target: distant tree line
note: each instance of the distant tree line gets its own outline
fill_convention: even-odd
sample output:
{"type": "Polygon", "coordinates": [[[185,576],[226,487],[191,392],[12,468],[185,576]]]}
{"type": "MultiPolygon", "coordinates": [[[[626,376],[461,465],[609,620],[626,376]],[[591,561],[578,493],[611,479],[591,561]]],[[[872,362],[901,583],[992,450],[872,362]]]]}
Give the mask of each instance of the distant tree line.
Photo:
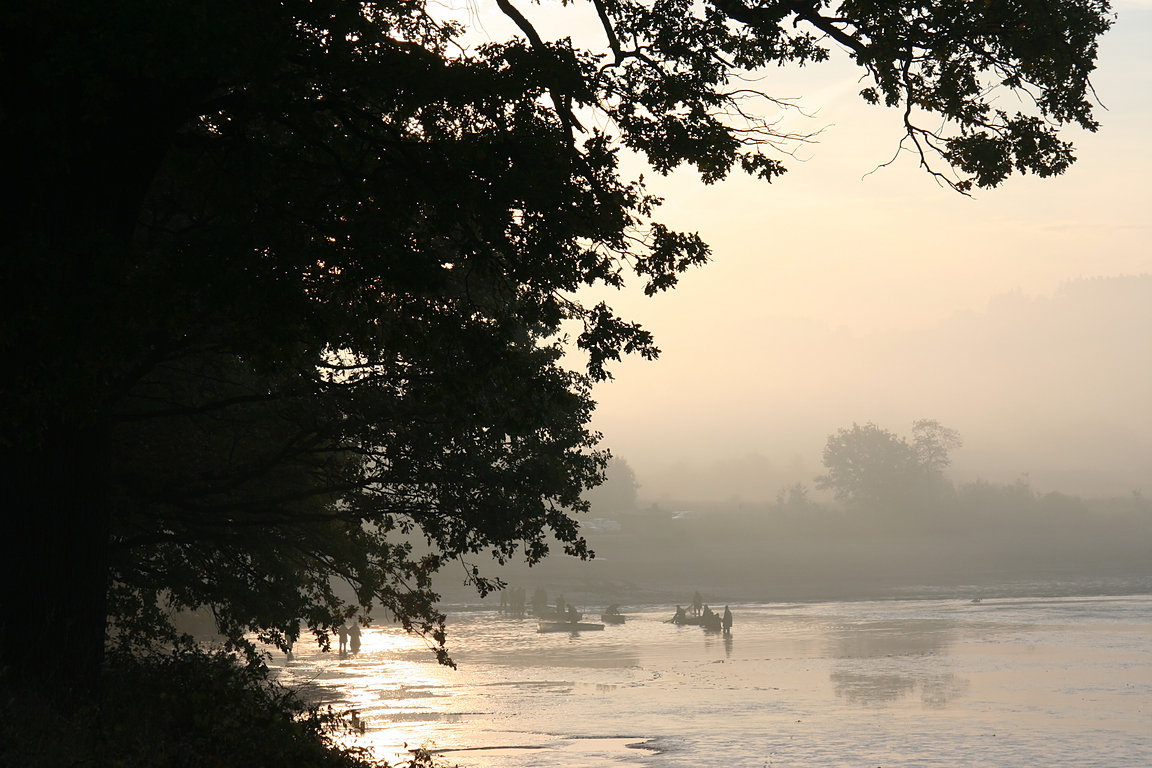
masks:
{"type": "MultiPolygon", "coordinates": [[[[593,571],[601,584],[620,584],[612,599],[628,601],[630,590],[674,591],[696,585],[735,601],[879,596],[926,585],[956,588],[975,584],[992,591],[1014,582],[1049,583],[1068,581],[1084,585],[1109,579],[1125,584],[1152,585],[1152,500],[1136,492],[1109,498],[1085,498],[1054,492],[1037,492],[1024,478],[1012,483],[968,482],[941,493],[930,505],[900,507],[896,512],[815,500],[802,482],[784,489],[774,502],[754,504],[727,502],[695,505],[693,516],[674,516],[669,508],[647,509],[621,518],[622,530],[589,538],[599,555],[593,571]]],[[[545,563],[529,572],[534,579],[545,578],[563,563],[545,563]]],[[[572,568],[563,573],[573,580],[580,577],[572,568]]]]}
{"type": "MultiPolygon", "coordinates": [[[[601,558],[595,569],[598,578],[656,591],[697,583],[719,585],[734,599],[763,599],[880,594],[903,585],[1002,585],[1008,581],[1119,578],[1136,583],[1152,583],[1152,501],[1138,492],[1096,499],[1036,490],[1025,475],[1008,484],[978,480],[956,484],[946,476],[952,452],[963,445],[960,433],[932,419],[914,421],[909,438],[872,423],[851,425],[828,436],[823,456],[825,472],[816,479],[816,489],[832,491],[833,501],[822,500],[802,481],[783,488],[772,503],[746,503],[735,500],[691,504],[692,515],[674,514],[677,504],[639,504],[631,514],[620,514],[621,531],[603,533],[589,539],[601,558]]],[[[551,573],[552,564],[546,563],[533,576],[551,573]]]]}

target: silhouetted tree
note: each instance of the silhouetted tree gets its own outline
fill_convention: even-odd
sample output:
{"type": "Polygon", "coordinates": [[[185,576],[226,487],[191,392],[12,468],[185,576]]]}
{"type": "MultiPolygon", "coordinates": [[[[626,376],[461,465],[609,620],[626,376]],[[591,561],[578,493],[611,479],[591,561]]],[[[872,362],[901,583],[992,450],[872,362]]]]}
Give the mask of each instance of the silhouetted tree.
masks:
{"type": "Polygon", "coordinates": [[[634,471],[626,461],[617,457],[611,457],[605,469],[603,483],[593,489],[585,496],[593,513],[602,514],[615,514],[634,511],[636,507],[637,492],[640,487],[634,471]]]}
{"type": "Polygon", "coordinates": [[[855,505],[877,508],[896,508],[930,500],[944,485],[942,470],[950,464],[949,450],[961,444],[959,434],[933,420],[919,420],[914,423],[914,441],[911,445],[903,438],[872,423],[839,430],[828,438],[823,453],[823,463],[828,472],[816,478],[817,488],[833,490],[837,499],[855,505]]]}
{"type": "Polygon", "coordinates": [[[801,483],[797,482],[779,491],[776,497],[776,507],[781,511],[792,514],[802,514],[814,510],[816,506],[809,498],[807,487],[801,483]]]}
{"type": "MultiPolygon", "coordinates": [[[[1011,171],[1060,174],[1073,158],[1056,129],[1067,122],[1095,130],[1087,83],[1109,6],[1095,0],[1056,0],[1046,4],[844,2],[832,11],[820,3],[591,0],[604,32],[604,51],[577,50],[569,40],[545,42],[511,0],[496,0],[524,37],[468,50],[457,45],[464,31],[422,0],[151,3],[65,0],[8,7],[0,73],[0,128],[9,198],[3,214],[3,355],[17,370],[3,382],[0,455],[7,506],[17,512],[5,533],[0,580],[0,667],[66,684],[91,682],[100,664],[107,615],[129,637],[151,625],[157,594],[185,606],[210,605],[233,638],[246,627],[291,640],[298,618],[320,633],[348,612],[330,587],[334,578],[352,582],[360,601],[385,603],[405,624],[444,639],[428,577],[446,563],[483,553],[543,557],[550,534],[575,556],[588,554],[570,514],[583,508],[580,493],[600,480],[606,456],[596,452],[588,387],[625,353],[656,356],[650,335],[606,306],[576,299],[583,285],[620,286],[630,270],[655,294],[709,255],[704,242],[651,220],[659,201],[617,171],[620,148],[638,151],[662,174],[686,162],[712,183],[736,166],[770,180],[784,170],[774,153],[788,139],[753,112],[756,94],[736,79],[765,65],[825,61],[829,45],[845,49],[872,80],[863,98],[902,108],[904,134],[930,171],[960,190],[999,184],[1011,171]],[[560,367],[560,330],[568,322],[589,362],[583,375],[560,367]],[[998,90],[1027,93],[1029,108],[1009,114],[998,90]],[[42,657],[35,638],[49,631],[60,646],[42,657]],[[408,548],[411,537],[428,544],[425,555],[408,548]]],[[[467,561],[464,573],[483,590],[492,585],[467,561]]]]}
{"type": "Polygon", "coordinates": [[[831,489],[838,500],[861,505],[889,505],[917,481],[920,471],[915,450],[896,434],[870,423],[861,426],[854,423],[851,428],[842,428],[828,438],[823,453],[823,463],[828,472],[816,478],[816,488],[831,489]]]}
{"type": "Polygon", "coordinates": [[[951,464],[950,451],[964,445],[958,431],[943,426],[936,420],[921,419],[913,423],[913,448],[920,466],[930,473],[940,474],[951,464]]]}

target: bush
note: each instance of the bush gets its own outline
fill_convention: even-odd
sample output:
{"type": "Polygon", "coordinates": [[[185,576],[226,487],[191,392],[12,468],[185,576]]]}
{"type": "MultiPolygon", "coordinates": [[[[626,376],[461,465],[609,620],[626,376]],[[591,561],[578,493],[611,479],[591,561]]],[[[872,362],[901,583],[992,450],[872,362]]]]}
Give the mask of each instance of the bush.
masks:
{"type": "Polygon", "coordinates": [[[0,679],[4,696],[0,706],[0,765],[54,768],[58,766],[104,768],[151,766],[158,768],[260,768],[365,768],[376,764],[361,750],[340,745],[338,737],[356,726],[354,716],[307,707],[288,690],[267,679],[267,670],[229,653],[186,647],[160,654],[134,655],[121,652],[112,655],[99,694],[83,702],[68,702],[48,691],[16,690],[7,679],[0,679]]]}

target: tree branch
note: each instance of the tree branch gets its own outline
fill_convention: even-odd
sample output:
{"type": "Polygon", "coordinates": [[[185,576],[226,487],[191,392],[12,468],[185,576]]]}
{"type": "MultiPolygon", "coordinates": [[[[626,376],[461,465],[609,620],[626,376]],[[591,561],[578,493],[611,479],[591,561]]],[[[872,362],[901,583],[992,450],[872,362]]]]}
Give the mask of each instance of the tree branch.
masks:
{"type": "MultiPolygon", "coordinates": [[[[583,128],[575,116],[571,108],[571,97],[564,92],[554,83],[549,89],[557,114],[570,138],[574,144],[574,131],[584,132],[583,128]]],[[[525,35],[533,48],[541,52],[548,52],[548,48],[533,26],[521,12],[507,0],[497,0],[497,5],[505,15],[512,19],[525,35]]]]}

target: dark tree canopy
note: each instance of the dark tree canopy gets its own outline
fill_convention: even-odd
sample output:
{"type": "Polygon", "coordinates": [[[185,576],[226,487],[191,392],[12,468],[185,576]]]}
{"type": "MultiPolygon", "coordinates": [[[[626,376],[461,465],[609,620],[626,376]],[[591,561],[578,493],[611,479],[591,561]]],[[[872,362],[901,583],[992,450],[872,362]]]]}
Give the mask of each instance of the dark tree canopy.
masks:
{"type": "Polygon", "coordinates": [[[902,130],[931,171],[961,190],[999,185],[1012,171],[1059,174],[1073,158],[1057,129],[1069,122],[1094,131],[1088,78],[1110,9],[1099,0],[905,2],[591,1],[604,33],[600,51],[541,39],[526,14],[546,11],[497,0],[522,36],[472,49],[454,44],[466,32],[421,0],[155,3],[66,0],[7,8],[0,60],[0,128],[11,200],[3,212],[3,354],[20,373],[4,380],[0,464],[15,520],[3,554],[0,665],[84,681],[99,665],[106,618],[138,640],[159,594],[179,606],[211,606],[233,636],[250,629],[291,640],[298,618],[321,633],[351,611],[331,588],[334,578],[352,583],[362,604],[384,604],[406,624],[444,640],[428,577],[449,562],[462,561],[482,591],[488,587],[473,556],[540,558],[551,535],[575,556],[588,554],[571,514],[584,508],[580,493],[600,481],[606,460],[590,430],[590,385],[624,354],[657,355],[650,334],[603,304],[581,302],[580,288],[639,278],[648,294],[673,287],[681,273],[709,257],[703,241],[652,219],[659,201],[617,170],[621,149],[637,150],[660,173],[688,163],[709,183],[737,168],[769,179],[784,171],[773,126],[755,110],[772,102],[740,78],[768,65],[818,63],[842,48],[863,68],[865,99],[902,108],[902,130]],[[25,637],[28,626],[53,627],[66,646],[45,666],[25,637]],[[587,369],[573,373],[561,361],[567,331],[587,356],[587,369]]]}

